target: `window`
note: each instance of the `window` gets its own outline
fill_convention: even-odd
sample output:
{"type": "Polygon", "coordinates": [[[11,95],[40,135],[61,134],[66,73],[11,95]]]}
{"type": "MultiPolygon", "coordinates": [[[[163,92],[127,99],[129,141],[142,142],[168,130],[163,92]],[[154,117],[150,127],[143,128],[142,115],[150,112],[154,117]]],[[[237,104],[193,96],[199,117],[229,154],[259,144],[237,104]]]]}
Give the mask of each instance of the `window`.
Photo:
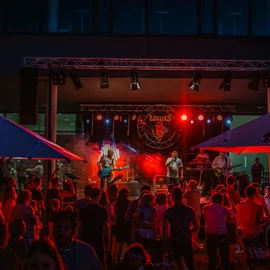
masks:
{"type": "Polygon", "coordinates": [[[218,34],[221,35],[248,35],[249,31],[248,22],[248,1],[246,0],[218,0],[217,2],[218,24],[217,28],[218,30],[218,34]]]}
{"type": "Polygon", "coordinates": [[[152,34],[175,34],[192,35],[197,34],[197,9],[196,0],[148,0],[149,20],[149,32],[152,34]]]}
{"type": "Polygon", "coordinates": [[[114,33],[121,33],[140,34],[145,33],[145,1],[143,0],[112,0],[113,2],[113,29],[114,33]]]}
{"type": "Polygon", "coordinates": [[[204,34],[213,34],[214,32],[214,26],[213,21],[214,17],[213,0],[201,0],[201,33],[204,34]]]}
{"type": "Polygon", "coordinates": [[[251,18],[251,22],[252,34],[261,36],[266,35],[270,35],[270,1],[266,0],[252,0],[251,3],[251,13],[252,11],[251,18]]]}

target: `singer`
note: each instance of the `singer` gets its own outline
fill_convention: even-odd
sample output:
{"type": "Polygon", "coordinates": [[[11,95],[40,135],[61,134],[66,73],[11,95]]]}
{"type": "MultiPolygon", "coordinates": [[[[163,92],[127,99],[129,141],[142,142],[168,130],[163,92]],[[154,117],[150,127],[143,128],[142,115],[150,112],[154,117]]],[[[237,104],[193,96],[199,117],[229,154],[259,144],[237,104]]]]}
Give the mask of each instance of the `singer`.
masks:
{"type": "Polygon", "coordinates": [[[172,184],[176,186],[180,184],[178,183],[182,184],[183,180],[183,166],[182,162],[180,158],[178,158],[178,154],[177,151],[173,151],[172,153],[172,157],[169,157],[164,165],[167,166],[167,185],[172,184]],[[180,173],[180,178],[179,176],[180,173]]]}

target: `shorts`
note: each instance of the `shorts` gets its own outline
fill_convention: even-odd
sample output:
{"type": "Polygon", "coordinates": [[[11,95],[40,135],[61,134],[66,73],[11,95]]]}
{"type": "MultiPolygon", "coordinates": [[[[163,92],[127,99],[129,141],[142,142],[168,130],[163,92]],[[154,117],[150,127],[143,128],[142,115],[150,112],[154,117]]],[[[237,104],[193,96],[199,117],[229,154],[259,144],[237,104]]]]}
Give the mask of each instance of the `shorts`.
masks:
{"type": "Polygon", "coordinates": [[[226,223],[226,225],[228,233],[228,241],[229,245],[233,245],[236,244],[237,235],[236,231],[237,233],[237,227],[235,223],[226,223]]]}

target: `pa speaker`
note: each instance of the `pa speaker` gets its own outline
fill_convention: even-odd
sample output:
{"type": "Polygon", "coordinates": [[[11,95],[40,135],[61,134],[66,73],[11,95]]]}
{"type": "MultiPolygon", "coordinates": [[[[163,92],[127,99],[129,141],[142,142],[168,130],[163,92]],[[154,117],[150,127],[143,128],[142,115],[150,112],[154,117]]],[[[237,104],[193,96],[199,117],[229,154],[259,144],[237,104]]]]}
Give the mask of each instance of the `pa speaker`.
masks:
{"type": "Polygon", "coordinates": [[[21,68],[20,87],[20,94],[19,109],[20,121],[19,119],[20,124],[27,125],[35,125],[37,124],[38,112],[37,95],[38,73],[38,69],[34,68],[21,68]]]}

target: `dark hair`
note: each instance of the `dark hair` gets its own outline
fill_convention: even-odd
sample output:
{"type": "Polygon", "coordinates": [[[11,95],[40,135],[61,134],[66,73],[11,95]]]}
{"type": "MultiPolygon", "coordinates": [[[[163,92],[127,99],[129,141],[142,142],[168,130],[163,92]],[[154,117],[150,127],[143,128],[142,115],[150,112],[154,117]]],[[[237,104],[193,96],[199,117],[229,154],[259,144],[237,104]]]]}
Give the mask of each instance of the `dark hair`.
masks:
{"type": "Polygon", "coordinates": [[[6,201],[10,199],[14,199],[15,201],[15,197],[13,197],[15,191],[16,194],[16,191],[14,187],[12,186],[6,186],[4,190],[4,197],[3,206],[5,205],[6,201]]]}
{"type": "Polygon", "coordinates": [[[6,223],[2,222],[0,222],[0,248],[4,249],[7,246],[9,238],[8,229],[6,223]]]}
{"type": "Polygon", "coordinates": [[[159,205],[166,205],[167,197],[166,193],[159,193],[158,195],[157,193],[156,200],[156,204],[159,205]]]}
{"type": "Polygon", "coordinates": [[[125,201],[127,198],[129,194],[129,193],[128,189],[124,188],[122,188],[121,190],[120,188],[119,194],[117,200],[117,202],[125,201]]]}
{"type": "Polygon", "coordinates": [[[224,184],[220,184],[216,186],[215,191],[217,193],[221,190],[225,188],[225,185],[224,184]]]}
{"type": "Polygon", "coordinates": [[[84,188],[84,195],[88,197],[89,197],[92,189],[92,185],[86,185],[84,188]]]}
{"type": "Polygon", "coordinates": [[[217,203],[223,201],[223,194],[218,192],[219,193],[214,193],[211,200],[212,200],[212,203],[217,203]]]}
{"type": "Polygon", "coordinates": [[[257,194],[256,189],[253,185],[249,185],[251,186],[246,187],[245,191],[245,195],[249,198],[250,198],[255,194],[257,194]]]}
{"type": "Polygon", "coordinates": [[[60,181],[58,177],[55,177],[51,179],[51,185],[53,186],[59,183],[59,181],[60,181]]]}
{"type": "Polygon", "coordinates": [[[128,253],[132,253],[138,256],[138,258],[141,257],[142,261],[144,267],[153,266],[153,264],[151,262],[151,258],[149,254],[146,251],[143,246],[139,243],[135,243],[135,244],[130,245],[124,256],[124,261],[127,266],[128,260],[128,253]]]}
{"type": "Polygon", "coordinates": [[[183,196],[183,193],[180,187],[174,187],[172,192],[173,198],[176,202],[177,199],[177,201],[182,200],[183,196]]]}
{"type": "Polygon", "coordinates": [[[31,191],[30,191],[26,189],[23,190],[22,189],[18,195],[17,200],[18,205],[19,204],[24,204],[27,200],[28,199],[30,200],[31,199],[31,195],[32,195],[31,191]]]}
{"type": "Polygon", "coordinates": [[[140,190],[140,194],[141,193],[146,190],[149,191],[151,191],[151,186],[149,185],[143,185],[140,190]]]}
{"type": "Polygon", "coordinates": [[[107,194],[104,190],[101,190],[101,195],[99,203],[100,205],[104,206],[109,203],[108,199],[107,194]]]}
{"type": "Polygon", "coordinates": [[[100,196],[100,192],[101,194],[100,189],[96,188],[92,188],[90,194],[90,198],[92,198],[92,199],[97,197],[100,196]]]}
{"type": "Polygon", "coordinates": [[[116,201],[118,193],[118,187],[116,185],[112,185],[109,187],[108,194],[108,198],[111,203],[116,201]]]}
{"type": "Polygon", "coordinates": [[[253,182],[252,184],[251,182],[251,186],[256,187],[254,188],[259,188],[260,186],[261,185],[257,182],[253,182]]]}
{"type": "Polygon", "coordinates": [[[55,227],[58,221],[61,220],[66,220],[70,221],[73,231],[74,229],[74,232],[77,226],[77,214],[75,212],[67,211],[59,211],[61,212],[57,212],[56,216],[55,214],[54,223],[54,227],[55,227]]]}
{"type": "Polygon", "coordinates": [[[259,158],[255,158],[255,162],[261,159],[259,158]]]}
{"type": "Polygon", "coordinates": [[[55,245],[52,241],[43,239],[45,240],[41,240],[33,242],[30,247],[27,253],[26,259],[25,261],[25,265],[24,269],[27,270],[28,270],[27,265],[30,259],[33,255],[34,254],[38,252],[45,254],[54,260],[54,262],[56,266],[56,270],[64,270],[64,267],[62,259],[59,254],[57,249],[55,245]]]}
{"type": "Polygon", "coordinates": [[[35,177],[34,180],[35,185],[36,184],[40,184],[42,181],[40,177],[35,177]]]}
{"type": "Polygon", "coordinates": [[[236,179],[235,179],[234,175],[229,175],[228,177],[227,175],[226,182],[227,186],[230,185],[234,185],[236,183],[236,179]]]}

